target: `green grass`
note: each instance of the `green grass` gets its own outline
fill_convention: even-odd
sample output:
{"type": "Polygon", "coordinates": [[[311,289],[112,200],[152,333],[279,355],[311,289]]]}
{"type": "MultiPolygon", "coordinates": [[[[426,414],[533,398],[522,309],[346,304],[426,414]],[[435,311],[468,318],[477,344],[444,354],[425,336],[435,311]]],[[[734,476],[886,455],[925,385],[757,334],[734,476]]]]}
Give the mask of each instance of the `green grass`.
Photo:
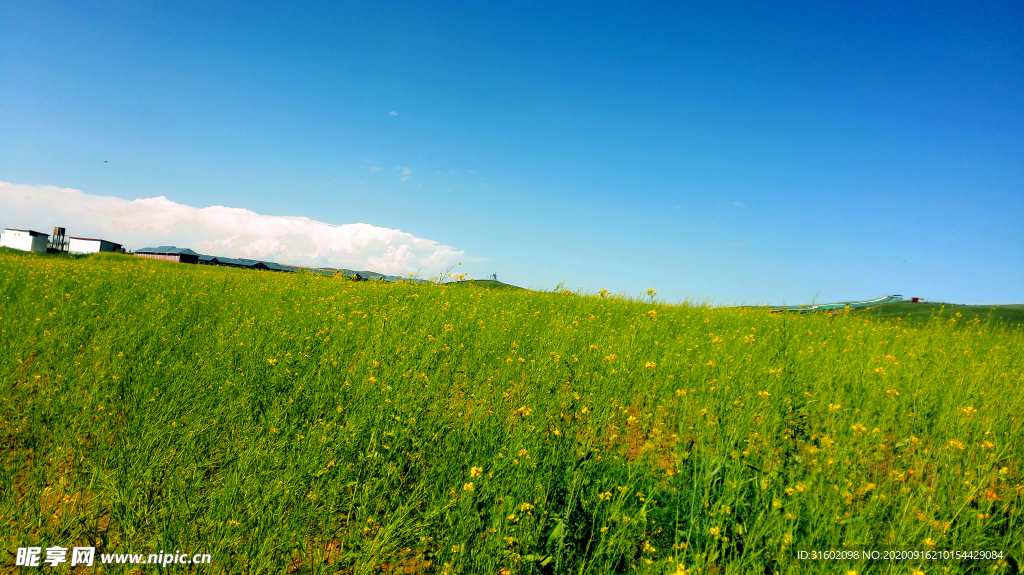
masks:
{"type": "Polygon", "coordinates": [[[512,289],[519,290],[523,288],[495,280],[466,280],[462,281],[457,281],[446,284],[452,287],[470,287],[490,289],[512,289]]]}
{"type": "Polygon", "coordinates": [[[201,572],[268,573],[677,573],[846,573],[906,573],[913,564],[931,572],[1013,572],[1024,556],[1021,446],[1024,442],[1024,335],[957,317],[911,326],[849,314],[774,314],[761,310],[659,305],[622,299],[475,287],[354,282],[309,274],[259,272],[105,255],[75,260],[0,251],[0,459],[0,535],[11,567],[16,547],[96,545],[99,552],[154,553],[161,549],[211,553],[213,563],[201,572]],[[885,548],[1001,550],[1011,562],[899,564],[884,561],[798,562],[795,551],[885,548]]]}
{"type": "Polygon", "coordinates": [[[989,323],[1018,329],[1024,326],[1024,304],[998,306],[994,305],[964,305],[937,303],[916,303],[905,302],[887,304],[850,311],[852,313],[879,319],[899,320],[917,324],[928,323],[933,317],[942,320],[958,319],[961,321],[978,319],[983,323],[989,323]]]}

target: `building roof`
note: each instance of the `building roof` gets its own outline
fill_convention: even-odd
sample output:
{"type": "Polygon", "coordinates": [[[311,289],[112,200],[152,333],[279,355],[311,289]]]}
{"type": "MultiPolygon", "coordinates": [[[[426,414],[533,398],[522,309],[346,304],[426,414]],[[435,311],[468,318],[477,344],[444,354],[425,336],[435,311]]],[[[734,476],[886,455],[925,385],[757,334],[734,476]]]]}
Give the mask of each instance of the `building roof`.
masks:
{"type": "Polygon", "coordinates": [[[263,262],[263,261],[244,258],[231,258],[215,257],[210,260],[216,259],[218,263],[230,266],[253,268],[258,268],[260,267],[269,268],[268,262],[263,262]]]}
{"type": "Polygon", "coordinates": [[[88,241],[96,241],[105,242],[114,245],[119,246],[123,245],[115,242],[98,238],[73,237],[69,237],[69,239],[83,240],[88,241]]]}
{"type": "Polygon", "coordinates": [[[13,231],[17,231],[29,233],[32,236],[42,236],[49,237],[49,234],[42,233],[27,229],[9,228],[5,228],[5,230],[13,231]]]}
{"type": "Polygon", "coordinates": [[[190,255],[199,256],[199,254],[187,248],[178,248],[174,246],[160,246],[153,248],[142,248],[134,251],[137,253],[168,254],[190,255]]]}
{"type": "Polygon", "coordinates": [[[273,262],[268,262],[264,261],[263,263],[270,269],[276,271],[295,271],[295,267],[284,265],[273,262]]]}

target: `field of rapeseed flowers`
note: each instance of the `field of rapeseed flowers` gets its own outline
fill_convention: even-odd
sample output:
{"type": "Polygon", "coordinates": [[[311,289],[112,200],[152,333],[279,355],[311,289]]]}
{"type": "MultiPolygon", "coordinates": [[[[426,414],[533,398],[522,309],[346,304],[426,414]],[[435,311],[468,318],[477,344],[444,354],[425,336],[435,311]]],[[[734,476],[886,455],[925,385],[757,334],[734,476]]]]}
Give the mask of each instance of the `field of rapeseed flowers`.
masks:
{"type": "Polygon", "coordinates": [[[14,549],[28,545],[94,545],[101,551],[192,550],[213,556],[202,572],[267,573],[911,573],[1016,572],[1024,554],[1024,333],[957,318],[913,326],[843,315],[769,315],[766,311],[666,305],[607,296],[382,283],[177,264],[109,254],[78,259],[17,253],[0,250],[0,536],[5,554],[2,569],[14,569],[14,549]],[[799,550],[1001,550],[1004,559],[988,561],[800,561],[799,550]]]}

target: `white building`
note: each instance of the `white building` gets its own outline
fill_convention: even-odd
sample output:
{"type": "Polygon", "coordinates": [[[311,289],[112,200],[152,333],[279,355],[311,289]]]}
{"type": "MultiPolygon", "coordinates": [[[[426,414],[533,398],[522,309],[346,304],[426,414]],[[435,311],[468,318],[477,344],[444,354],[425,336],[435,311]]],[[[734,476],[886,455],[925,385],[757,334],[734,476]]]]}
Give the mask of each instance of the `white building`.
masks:
{"type": "Polygon", "coordinates": [[[68,252],[84,254],[93,253],[104,252],[125,253],[121,244],[101,239],[90,238],[70,237],[69,239],[68,252]]]}
{"type": "Polygon", "coordinates": [[[30,251],[40,253],[45,253],[47,249],[49,235],[31,230],[6,228],[0,235],[0,247],[7,247],[24,251],[30,251]]]}

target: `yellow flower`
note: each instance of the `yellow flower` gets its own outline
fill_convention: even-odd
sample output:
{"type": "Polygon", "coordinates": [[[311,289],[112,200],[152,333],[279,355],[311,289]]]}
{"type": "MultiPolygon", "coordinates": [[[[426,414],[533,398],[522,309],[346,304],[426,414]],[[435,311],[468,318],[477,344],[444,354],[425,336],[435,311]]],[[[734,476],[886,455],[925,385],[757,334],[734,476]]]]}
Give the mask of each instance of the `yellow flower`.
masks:
{"type": "Polygon", "coordinates": [[[471,477],[478,477],[482,474],[483,470],[481,467],[477,467],[473,466],[475,467],[471,467],[470,474],[471,477]]]}
{"type": "Polygon", "coordinates": [[[617,358],[616,354],[610,354],[603,359],[606,361],[611,362],[616,360],[617,358]]]}
{"type": "Polygon", "coordinates": [[[764,399],[767,399],[771,394],[768,392],[763,390],[758,392],[758,395],[764,399]]]}
{"type": "Polygon", "coordinates": [[[475,490],[474,485],[472,482],[468,482],[463,485],[463,490],[466,491],[471,492],[475,490]]]}
{"type": "Polygon", "coordinates": [[[268,359],[268,364],[272,366],[276,365],[277,361],[276,359],[268,359]]]}
{"type": "Polygon", "coordinates": [[[655,310],[649,310],[646,315],[650,318],[653,319],[655,319],[657,315],[657,311],[655,310]]]}
{"type": "Polygon", "coordinates": [[[601,493],[598,494],[599,499],[603,501],[610,500],[612,496],[611,492],[607,492],[601,493]]]}
{"type": "Polygon", "coordinates": [[[646,362],[645,367],[647,369],[654,369],[656,366],[656,364],[652,362],[646,362]]]}
{"type": "Polygon", "coordinates": [[[964,450],[965,449],[965,445],[961,442],[958,440],[954,439],[949,441],[949,445],[960,450],[964,450]]]}
{"type": "Polygon", "coordinates": [[[653,289],[648,289],[647,292],[646,292],[648,296],[653,297],[657,295],[657,292],[653,289]]]}
{"type": "Polygon", "coordinates": [[[841,409],[841,405],[837,404],[834,404],[830,403],[828,407],[832,411],[837,411],[841,409]]]}
{"type": "Polygon", "coordinates": [[[709,533],[714,537],[718,537],[720,532],[720,528],[716,526],[709,529],[709,533]]]}

